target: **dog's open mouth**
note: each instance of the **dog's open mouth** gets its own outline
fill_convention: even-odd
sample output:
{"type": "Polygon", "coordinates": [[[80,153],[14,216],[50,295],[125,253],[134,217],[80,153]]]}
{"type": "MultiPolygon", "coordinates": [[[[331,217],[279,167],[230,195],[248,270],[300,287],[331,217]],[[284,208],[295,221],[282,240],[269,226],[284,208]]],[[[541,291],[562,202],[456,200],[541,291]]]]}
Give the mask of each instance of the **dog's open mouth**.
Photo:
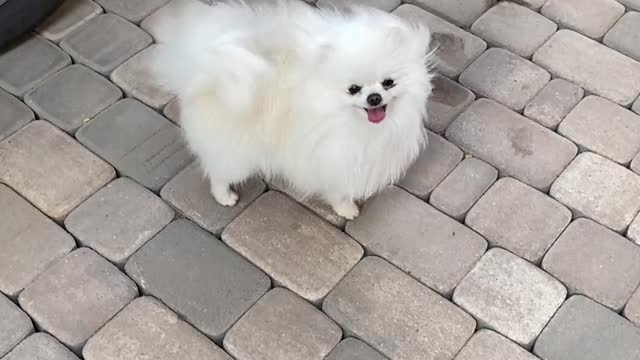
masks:
{"type": "Polygon", "coordinates": [[[364,109],[367,113],[368,117],[368,121],[372,123],[377,123],[375,124],[382,122],[385,118],[387,105],[377,107],[373,108],[364,108],[364,109]]]}

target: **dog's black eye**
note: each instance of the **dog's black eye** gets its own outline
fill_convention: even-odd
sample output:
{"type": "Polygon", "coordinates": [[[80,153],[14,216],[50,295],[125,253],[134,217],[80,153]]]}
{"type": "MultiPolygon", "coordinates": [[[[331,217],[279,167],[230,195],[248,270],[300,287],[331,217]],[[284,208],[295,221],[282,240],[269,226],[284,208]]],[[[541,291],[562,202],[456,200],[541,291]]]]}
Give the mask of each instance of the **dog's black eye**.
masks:
{"type": "Polygon", "coordinates": [[[394,87],[396,85],[393,79],[387,78],[382,82],[382,86],[386,89],[388,89],[394,87]]]}
{"type": "Polygon", "coordinates": [[[348,90],[348,92],[352,95],[354,95],[360,92],[362,88],[361,86],[355,85],[351,85],[348,90]]]}

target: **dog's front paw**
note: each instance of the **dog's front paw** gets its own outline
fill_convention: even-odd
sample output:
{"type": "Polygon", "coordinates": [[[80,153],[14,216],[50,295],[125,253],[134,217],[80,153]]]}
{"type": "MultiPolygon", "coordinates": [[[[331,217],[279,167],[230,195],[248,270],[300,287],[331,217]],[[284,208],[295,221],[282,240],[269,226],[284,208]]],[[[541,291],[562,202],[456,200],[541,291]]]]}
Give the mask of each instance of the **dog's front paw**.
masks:
{"type": "Polygon", "coordinates": [[[219,204],[223,206],[230,207],[235,206],[239,198],[239,195],[228,187],[227,187],[223,189],[215,189],[217,188],[212,189],[212,194],[215,199],[219,204]]]}
{"type": "Polygon", "coordinates": [[[352,220],[356,218],[359,214],[359,209],[357,205],[352,201],[346,201],[338,204],[333,205],[334,211],[340,216],[348,220],[352,220]]]}

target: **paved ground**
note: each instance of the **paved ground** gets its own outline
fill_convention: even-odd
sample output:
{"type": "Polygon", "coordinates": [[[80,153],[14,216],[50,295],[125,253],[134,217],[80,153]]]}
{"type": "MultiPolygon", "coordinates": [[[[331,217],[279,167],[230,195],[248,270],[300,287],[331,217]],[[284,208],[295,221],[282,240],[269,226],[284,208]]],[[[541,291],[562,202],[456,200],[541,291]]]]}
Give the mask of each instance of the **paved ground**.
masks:
{"type": "Polygon", "coordinates": [[[180,137],[177,105],[150,79],[147,66],[154,55],[158,20],[190,0],[67,0],[59,12],[33,35],[0,56],[0,356],[4,360],[83,359],[338,360],[638,360],[640,354],[640,98],[640,0],[533,0],[503,1],[379,0],[365,2],[429,25],[439,47],[435,92],[429,103],[431,145],[401,183],[367,202],[358,220],[347,223],[313,200],[298,204],[281,186],[254,179],[240,189],[241,201],[235,208],[218,207],[180,137]]]}

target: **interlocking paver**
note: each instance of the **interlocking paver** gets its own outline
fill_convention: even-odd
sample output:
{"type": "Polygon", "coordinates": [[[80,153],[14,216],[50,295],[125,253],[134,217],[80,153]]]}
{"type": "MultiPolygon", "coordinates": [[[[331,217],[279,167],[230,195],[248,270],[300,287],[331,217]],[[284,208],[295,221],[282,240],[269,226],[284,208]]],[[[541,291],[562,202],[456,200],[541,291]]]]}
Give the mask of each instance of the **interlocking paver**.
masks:
{"type": "Polygon", "coordinates": [[[132,22],[137,23],[157,9],[161,7],[170,0],[138,0],[134,1],[124,0],[94,0],[98,3],[107,11],[114,13],[132,22]]]}
{"type": "Polygon", "coordinates": [[[336,8],[341,9],[356,5],[365,5],[370,7],[374,7],[386,11],[391,11],[398,7],[401,3],[401,0],[319,0],[315,3],[317,7],[325,9],[331,9],[336,8]]]}
{"type": "Polygon", "coordinates": [[[557,25],[538,13],[523,6],[510,2],[502,2],[490,9],[476,21],[472,25],[471,30],[474,34],[482,38],[489,43],[493,45],[505,48],[522,57],[530,58],[533,54],[557,29],[557,25]]]}
{"type": "Polygon", "coordinates": [[[634,360],[640,358],[640,329],[609,309],[583,296],[574,296],[566,301],[539,337],[534,349],[534,353],[543,359],[584,360],[634,360]]]}
{"type": "Polygon", "coordinates": [[[524,109],[524,115],[529,118],[548,128],[556,129],[558,125],[564,118],[578,103],[584,97],[584,90],[581,88],[563,79],[553,79],[538,93],[524,109]]]}
{"type": "Polygon", "coordinates": [[[631,170],[635,172],[636,173],[640,174],[640,152],[632,161],[630,165],[631,170]]]}
{"type": "MultiPolygon", "coordinates": [[[[438,17],[413,5],[403,4],[392,13],[411,21],[424,24],[430,29],[434,48],[437,47],[435,54],[434,64],[439,73],[451,78],[457,77],[463,70],[485,51],[487,44],[481,39],[438,17]]],[[[452,2],[447,2],[447,4],[452,4],[452,2]]]]}
{"type": "Polygon", "coordinates": [[[60,221],[74,208],[113,178],[115,174],[114,169],[66,134],[49,123],[41,120],[32,122],[0,143],[0,179],[53,219],[60,221]]]}
{"type": "Polygon", "coordinates": [[[617,232],[622,233],[628,226],[640,210],[640,176],[619,165],[614,163],[599,155],[591,153],[581,153],[558,178],[551,188],[550,195],[570,208],[575,218],[584,216],[594,220],[608,227],[617,232]]]}
{"type": "Polygon", "coordinates": [[[37,31],[43,36],[52,41],[57,42],[81,27],[93,18],[102,13],[102,8],[91,0],[65,0],[54,12],[37,27],[37,31]]]}
{"type": "Polygon", "coordinates": [[[606,99],[595,96],[588,96],[579,103],[566,117],[558,127],[558,132],[578,145],[581,150],[595,152],[623,165],[628,165],[640,150],[640,116],[606,99]]]}
{"type": "Polygon", "coordinates": [[[22,340],[34,331],[33,324],[27,315],[17,306],[7,298],[0,293],[0,329],[3,329],[0,332],[0,356],[4,355],[8,352],[22,340]]]}
{"type": "Polygon", "coordinates": [[[540,190],[544,191],[548,190],[552,183],[577,153],[577,148],[573,143],[551,131],[488,99],[480,99],[473,104],[450,125],[445,135],[448,139],[466,151],[498,168],[501,176],[511,176],[540,190]]]}
{"type": "Polygon", "coordinates": [[[220,341],[230,326],[270,288],[270,280],[266,275],[212,236],[188,220],[178,220],[170,224],[132,256],[125,266],[127,274],[136,281],[144,293],[157,297],[201,331],[215,340],[220,341]]]}
{"type": "Polygon", "coordinates": [[[525,6],[530,8],[534,10],[538,10],[545,4],[547,0],[511,0],[514,2],[525,6]]]}
{"type": "Polygon", "coordinates": [[[605,34],[623,14],[625,10],[621,4],[613,0],[548,0],[545,5],[541,8],[541,13],[545,16],[554,21],[564,28],[572,29],[582,34],[595,39],[601,39],[605,34]]]}
{"type": "Polygon", "coordinates": [[[40,273],[75,247],[75,243],[72,237],[25,200],[8,187],[0,184],[0,209],[7,209],[0,220],[1,231],[0,236],[0,291],[10,297],[15,298],[23,288],[33,281],[40,273]]]}
{"type": "Polygon", "coordinates": [[[494,4],[497,0],[479,0],[457,1],[423,0],[407,0],[406,2],[417,5],[439,16],[444,18],[461,27],[469,27],[474,21],[494,4]]]}
{"type": "Polygon", "coordinates": [[[347,338],[339,343],[324,360],[386,360],[388,359],[362,341],[354,338],[347,338]]]}
{"type": "Polygon", "coordinates": [[[640,61],[640,13],[636,12],[629,12],[622,17],[605,36],[603,40],[603,43],[616,50],[639,61],[640,61]]]}
{"type": "Polygon", "coordinates": [[[287,287],[304,298],[314,303],[320,303],[325,296],[358,261],[363,253],[363,249],[353,240],[340,231],[285,195],[277,192],[269,192],[258,199],[234,220],[221,235],[224,242],[269,274],[277,284],[287,287]]]}
{"type": "Polygon", "coordinates": [[[56,46],[44,38],[38,35],[29,35],[28,37],[4,50],[0,59],[0,86],[14,95],[20,96],[54,73],[68,65],[71,61],[70,57],[56,46]]]}
{"type": "Polygon", "coordinates": [[[616,311],[620,311],[640,283],[640,248],[618,234],[590,220],[582,218],[573,222],[559,238],[546,255],[542,264],[543,268],[564,283],[567,287],[570,294],[582,294],[611,308],[616,311]]]}
{"type": "Polygon", "coordinates": [[[77,356],[53,337],[46,333],[41,333],[31,335],[19,344],[9,353],[2,359],[5,360],[79,360],[77,356]]]}
{"type": "Polygon", "coordinates": [[[159,79],[152,73],[151,64],[154,62],[159,50],[158,45],[153,45],[144,50],[131,58],[117,68],[111,73],[110,77],[113,82],[122,88],[127,95],[133,97],[137,98],[146,104],[156,109],[160,109],[175,97],[161,84],[159,79]]]}
{"type": "Polygon", "coordinates": [[[618,2],[622,4],[631,9],[633,9],[639,11],[640,11],[640,0],[618,0],[618,2]]]}
{"type": "Polygon", "coordinates": [[[503,336],[490,330],[482,329],[475,333],[474,335],[456,357],[454,360],[538,360],[538,358],[503,336]]]}
{"type": "Polygon", "coordinates": [[[33,111],[20,101],[4,90],[0,89],[0,141],[21,128],[35,118],[33,111]]]}
{"type": "Polygon", "coordinates": [[[398,188],[393,187],[379,194],[365,204],[359,217],[355,221],[347,223],[346,232],[361,243],[370,253],[383,257],[441,294],[449,295],[453,289],[483,254],[487,246],[485,240],[477,234],[418,199],[398,188]]]}
{"type": "Polygon", "coordinates": [[[631,297],[625,307],[623,312],[624,316],[632,322],[637,326],[640,327],[640,288],[635,291],[635,292],[631,297]]]}
{"type": "Polygon", "coordinates": [[[66,132],[73,133],[87,121],[122,97],[120,89],[96,73],[82,65],[73,65],[64,69],[47,79],[40,85],[25,95],[25,102],[37,113],[40,118],[48,120],[66,132]]]}
{"type": "Polygon", "coordinates": [[[429,200],[430,204],[443,212],[459,221],[463,220],[468,211],[474,204],[496,180],[499,172],[493,167],[485,162],[476,158],[468,158],[461,162],[438,186],[432,193],[429,200]]]}
{"type": "Polygon", "coordinates": [[[54,336],[73,351],[79,353],[86,340],[108,321],[113,316],[137,296],[138,291],[134,283],[113,265],[88,248],[81,248],[67,255],[47,270],[25,289],[19,296],[19,304],[34,320],[38,327],[54,336]]]}
{"type": "Polygon", "coordinates": [[[540,67],[506,50],[498,48],[491,48],[484,53],[461,74],[459,79],[462,84],[478,94],[494,100],[516,111],[522,111],[527,103],[549,82],[551,75],[540,67]]]}
{"type": "Polygon", "coordinates": [[[475,99],[475,95],[469,90],[455,82],[441,75],[436,75],[432,80],[433,90],[427,101],[427,127],[431,130],[437,133],[443,133],[453,120],[469,106],[475,99]]]}
{"type": "MultiPolygon", "coordinates": [[[[163,110],[163,114],[170,120],[179,125],[180,123],[179,119],[180,115],[180,106],[178,101],[176,97],[166,105],[163,110]]],[[[197,0],[192,0],[195,1],[197,0]]]]}
{"type": "Polygon", "coordinates": [[[559,30],[534,54],[533,61],[543,67],[556,76],[570,81],[582,87],[590,93],[601,96],[627,107],[634,101],[640,92],[640,63],[578,33],[568,30],[559,30]]]}
{"type": "Polygon", "coordinates": [[[640,214],[638,214],[629,227],[626,235],[629,239],[633,240],[636,244],[640,245],[640,214]]]}
{"type": "Polygon", "coordinates": [[[469,212],[466,218],[466,224],[486,238],[490,245],[504,248],[521,257],[535,263],[539,263],[544,255],[571,220],[571,212],[563,205],[544,194],[512,178],[503,178],[494,184],[469,212]]]}
{"type": "Polygon", "coordinates": [[[391,359],[401,360],[418,359],[428,360],[443,359],[451,359],[472,335],[476,324],[470,316],[451,303],[417,281],[380,258],[374,257],[367,257],[359,263],[329,295],[323,304],[323,310],[341,325],[348,336],[355,336],[363,340],[391,359]]]}
{"type": "Polygon", "coordinates": [[[122,267],[130,255],[168,224],[173,218],[174,212],[167,204],[151,192],[128,178],[119,178],[100,190],[70,213],[65,220],[65,227],[77,239],[80,244],[91,248],[118,266],[122,267]]]}
{"type": "Polygon", "coordinates": [[[145,296],[134,300],[93,336],[87,342],[83,350],[84,360],[138,360],[142,359],[169,360],[179,359],[184,360],[232,360],[229,356],[212,342],[180,318],[171,310],[154,298],[145,296]]]}
{"type": "Polygon", "coordinates": [[[478,321],[479,327],[491,329],[500,333],[524,347],[529,348],[565,299],[567,291],[561,283],[548,274],[526,261],[500,248],[493,248],[486,253],[471,271],[461,282],[454,292],[453,301],[467,311],[478,321]]]}
{"type": "Polygon", "coordinates": [[[154,191],[159,191],[161,187],[185,167],[192,162],[193,157],[182,138],[178,128],[171,122],[136,100],[128,98],[118,102],[100,114],[77,132],[76,136],[80,142],[109,162],[116,168],[121,175],[129,177],[154,191]]]}
{"type": "Polygon", "coordinates": [[[248,206],[265,191],[266,186],[259,178],[252,178],[239,186],[238,191],[240,197],[238,203],[232,207],[226,207],[218,204],[211,194],[208,178],[201,171],[198,163],[194,162],[165,185],[162,189],[161,196],[181,213],[188,218],[215,235],[220,235],[226,226],[248,206]]]}
{"type": "Polygon", "coordinates": [[[640,114],[640,97],[638,97],[634,103],[632,105],[632,110],[637,113],[640,114]]]}
{"type": "Polygon", "coordinates": [[[113,14],[104,14],[93,19],[84,26],[61,41],[60,46],[72,56],[75,62],[83,64],[104,75],[108,75],[114,69],[132,56],[151,44],[152,38],[146,33],[127,21],[113,14]]]}
{"type": "Polygon", "coordinates": [[[454,145],[440,136],[428,131],[428,137],[429,143],[427,147],[407,171],[403,179],[399,182],[399,186],[419,197],[424,199],[428,198],[430,194],[436,187],[456,166],[463,159],[464,153],[454,145]]]}
{"type": "Polygon", "coordinates": [[[229,331],[223,343],[226,350],[237,360],[295,360],[299,359],[312,360],[322,360],[340,340],[342,333],[341,328],[320,311],[288,290],[281,288],[276,288],[268,293],[245,314],[229,331]]]}

